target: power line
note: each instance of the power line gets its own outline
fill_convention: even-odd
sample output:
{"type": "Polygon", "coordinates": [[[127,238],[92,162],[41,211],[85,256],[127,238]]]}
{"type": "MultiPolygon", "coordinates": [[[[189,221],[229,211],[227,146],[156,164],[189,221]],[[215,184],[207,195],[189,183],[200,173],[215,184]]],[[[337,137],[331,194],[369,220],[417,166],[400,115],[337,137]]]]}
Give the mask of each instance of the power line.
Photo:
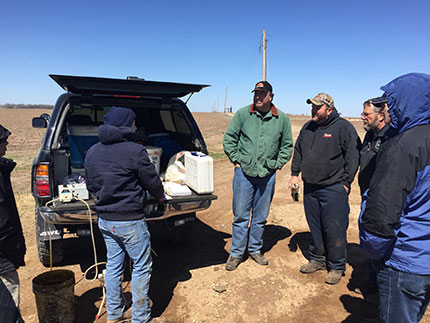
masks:
{"type": "Polygon", "coordinates": [[[229,87],[232,87],[241,81],[244,77],[254,65],[256,61],[260,56],[262,52],[261,49],[262,40],[263,36],[261,35],[259,40],[256,46],[255,47],[251,52],[246,63],[242,68],[240,71],[233,80],[233,81],[230,82],[229,87]]]}

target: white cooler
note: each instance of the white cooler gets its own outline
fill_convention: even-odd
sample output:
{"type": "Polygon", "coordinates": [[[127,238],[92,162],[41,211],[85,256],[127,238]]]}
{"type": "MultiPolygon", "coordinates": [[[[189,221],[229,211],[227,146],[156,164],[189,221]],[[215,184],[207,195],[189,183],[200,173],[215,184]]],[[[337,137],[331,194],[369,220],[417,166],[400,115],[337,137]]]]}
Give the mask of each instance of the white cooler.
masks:
{"type": "Polygon", "coordinates": [[[212,193],[214,190],[213,160],[213,158],[200,152],[187,152],[185,155],[185,166],[186,170],[185,175],[185,182],[187,185],[189,187],[197,193],[202,194],[212,193]]]}

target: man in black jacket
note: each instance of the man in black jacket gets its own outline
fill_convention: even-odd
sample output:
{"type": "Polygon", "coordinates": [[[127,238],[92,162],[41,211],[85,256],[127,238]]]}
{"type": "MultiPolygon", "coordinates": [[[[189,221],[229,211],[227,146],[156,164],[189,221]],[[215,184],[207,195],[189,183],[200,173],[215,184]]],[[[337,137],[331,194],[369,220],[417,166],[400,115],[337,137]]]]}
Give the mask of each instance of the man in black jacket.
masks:
{"type": "Polygon", "coordinates": [[[152,264],[149,232],[144,217],[144,212],[146,204],[146,190],[159,201],[164,200],[164,189],[154,166],[148,158],[147,152],[143,146],[134,142],[136,129],[134,112],[129,109],[118,107],[112,107],[104,118],[104,125],[99,128],[98,134],[101,141],[90,148],[85,159],[86,178],[89,191],[96,194],[97,199],[95,208],[98,216],[98,224],[107,248],[107,262],[105,279],[106,289],[107,323],[119,322],[129,317],[129,312],[125,313],[126,305],[123,299],[121,277],[124,269],[125,250],[133,261],[132,284],[132,312],[133,322],[147,322],[151,320],[148,292],[151,274],[152,264]]]}
{"type": "Polygon", "coordinates": [[[329,284],[338,284],[345,270],[347,256],[346,251],[346,232],[349,222],[349,210],[348,195],[356,172],[358,167],[360,140],[355,129],[350,122],[340,117],[335,107],[332,97],[325,93],[320,93],[312,99],[308,99],[307,103],[312,105],[312,120],[306,123],[301,130],[296,142],[291,169],[292,178],[287,186],[291,187],[300,185],[298,176],[301,171],[304,184],[304,204],[306,217],[312,236],[312,241],[310,247],[310,261],[299,268],[302,273],[312,273],[318,270],[329,269],[325,281],[329,284]]]}
{"type": "Polygon", "coordinates": [[[10,323],[23,322],[19,312],[19,279],[17,270],[20,266],[24,266],[24,256],[26,252],[26,248],[20,220],[10,179],[11,173],[16,165],[15,161],[3,157],[6,152],[6,147],[8,143],[8,137],[12,134],[7,129],[0,125],[0,322],[10,323]]]}
{"type": "Polygon", "coordinates": [[[366,134],[364,138],[362,147],[360,151],[360,168],[358,176],[358,183],[360,187],[361,196],[368,188],[376,166],[376,156],[380,149],[382,144],[388,140],[392,135],[392,128],[390,131],[390,119],[389,114],[385,112],[386,108],[388,110],[386,97],[378,97],[365,101],[363,104],[363,112],[361,113],[361,117],[366,134]]]}
{"type": "MultiPolygon", "coordinates": [[[[369,187],[374,171],[375,173],[377,155],[381,149],[382,145],[392,137],[394,129],[390,128],[390,116],[388,112],[387,98],[383,96],[367,100],[363,104],[363,111],[361,114],[361,119],[363,122],[363,126],[366,132],[360,152],[360,167],[358,177],[358,182],[360,189],[360,194],[363,195],[369,187]]],[[[383,263],[375,260],[369,259],[369,269],[368,282],[361,287],[367,300],[373,302],[377,293],[376,276],[377,272],[383,263]]]]}

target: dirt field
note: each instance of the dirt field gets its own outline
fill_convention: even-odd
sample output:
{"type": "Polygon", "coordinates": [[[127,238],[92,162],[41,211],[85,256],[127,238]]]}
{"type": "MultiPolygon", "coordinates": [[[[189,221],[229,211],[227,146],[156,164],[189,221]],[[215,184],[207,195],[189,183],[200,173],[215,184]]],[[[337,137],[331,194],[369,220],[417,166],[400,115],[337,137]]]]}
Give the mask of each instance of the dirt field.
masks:
{"type": "MultiPolygon", "coordinates": [[[[265,268],[248,259],[232,272],[227,272],[224,268],[231,242],[231,213],[233,168],[223,153],[221,144],[223,133],[232,117],[219,113],[194,113],[215,163],[215,193],[218,197],[209,210],[198,214],[198,220],[190,225],[186,244],[179,246],[171,246],[162,239],[160,226],[156,223],[151,226],[154,267],[150,293],[153,303],[153,317],[163,316],[171,322],[358,322],[364,319],[378,316],[378,308],[363,299],[363,295],[353,292],[367,277],[367,262],[358,244],[357,220],[360,200],[358,185],[354,182],[350,198],[351,213],[348,234],[348,262],[346,274],[338,285],[330,286],[324,283],[325,273],[321,271],[310,275],[304,275],[299,272],[300,265],[306,262],[307,251],[310,241],[310,234],[305,220],[302,202],[293,202],[287,188],[290,164],[277,174],[276,191],[264,236],[264,253],[271,263],[265,268]]],[[[38,274],[48,270],[42,266],[38,260],[34,229],[34,201],[30,193],[30,172],[32,160],[38,152],[44,131],[31,128],[31,118],[47,111],[39,110],[12,110],[0,109],[0,123],[12,131],[6,156],[19,162],[13,174],[13,184],[23,224],[27,245],[26,266],[19,269],[22,284],[21,295],[21,312],[26,322],[38,322],[37,313],[31,280],[38,274]]],[[[76,238],[70,237],[66,242],[66,262],[57,268],[64,268],[74,271],[77,282],[75,286],[76,322],[106,322],[105,308],[100,319],[94,320],[103,295],[98,281],[88,282],[82,279],[83,273],[93,262],[90,240],[78,244],[76,238]]],[[[292,117],[294,140],[307,117],[292,117]]],[[[97,240],[100,261],[105,258],[102,240],[97,240]]],[[[355,119],[354,123],[362,138],[364,133],[360,121],[355,119]]],[[[421,322],[430,323],[429,311],[421,322]]],[[[124,283],[126,290],[130,290],[129,283],[124,283]]]]}

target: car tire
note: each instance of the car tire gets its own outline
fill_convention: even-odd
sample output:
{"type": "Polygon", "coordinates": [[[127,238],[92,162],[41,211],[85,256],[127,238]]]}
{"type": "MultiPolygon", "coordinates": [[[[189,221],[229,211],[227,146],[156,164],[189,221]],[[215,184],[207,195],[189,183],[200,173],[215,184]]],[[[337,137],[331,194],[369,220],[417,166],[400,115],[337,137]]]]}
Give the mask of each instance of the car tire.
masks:
{"type": "MultiPolygon", "coordinates": [[[[38,252],[39,259],[43,266],[48,267],[50,266],[50,244],[49,240],[45,241],[39,236],[42,231],[41,224],[40,224],[43,220],[40,215],[38,206],[36,204],[35,210],[35,214],[36,218],[35,221],[36,237],[38,252]]],[[[63,254],[63,243],[62,238],[58,240],[51,240],[52,246],[52,265],[60,263],[63,259],[64,255],[63,254]]]]}

